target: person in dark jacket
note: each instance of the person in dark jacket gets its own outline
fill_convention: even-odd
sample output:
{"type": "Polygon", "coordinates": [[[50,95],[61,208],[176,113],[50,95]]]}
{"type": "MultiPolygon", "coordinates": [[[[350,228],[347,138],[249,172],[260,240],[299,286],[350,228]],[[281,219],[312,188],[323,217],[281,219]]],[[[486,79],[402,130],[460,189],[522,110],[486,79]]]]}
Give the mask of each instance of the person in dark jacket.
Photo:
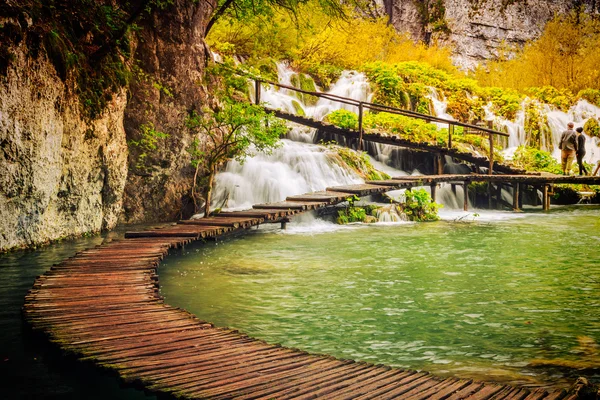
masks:
{"type": "Polygon", "coordinates": [[[577,147],[576,156],[577,162],[579,166],[579,175],[588,175],[588,172],[583,162],[583,158],[586,154],[585,147],[585,143],[586,139],[583,133],[583,128],[579,126],[576,130],[577,134],[577,147]]]}
{"type": "Polygon", "coordinates": [[[561,149],[561,157],[563,174],[565,175],[570,174],[571,166],[572,162],[575,157],[577,149],[577,133],[573,130],[574,126],[574,122],[568,122],[567,130],[562,133],[561,139],[559,143],[559,149],[561,149]]]}

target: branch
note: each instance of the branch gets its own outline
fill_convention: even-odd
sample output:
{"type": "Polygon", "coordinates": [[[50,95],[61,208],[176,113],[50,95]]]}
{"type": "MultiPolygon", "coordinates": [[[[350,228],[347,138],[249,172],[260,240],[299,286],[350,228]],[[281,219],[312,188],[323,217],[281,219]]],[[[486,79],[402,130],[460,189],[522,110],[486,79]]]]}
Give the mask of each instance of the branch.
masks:
{"type": "Polygon", "coordinates": [[[142,0],[139,5],[132,13],[128,19],[117,33],[113,38],[113,39],[103,45],[91,55],[90,59],[91,58],[98,62],[105,58],[108,54],[114,47],[118,41],[119,41],[124,37],[127,32],[129,28],[133,23],[142,13],[147,7],[151,0],[142,0]]]}
{"type": "Polygon", "coordinates": [[[209,21],[206,27],[204,35],[206,37],[211,29],[212,27],[216,22],[225,12],[234,2],[236,0],[226,0],[223,4],[213,15],[209,21]]]}

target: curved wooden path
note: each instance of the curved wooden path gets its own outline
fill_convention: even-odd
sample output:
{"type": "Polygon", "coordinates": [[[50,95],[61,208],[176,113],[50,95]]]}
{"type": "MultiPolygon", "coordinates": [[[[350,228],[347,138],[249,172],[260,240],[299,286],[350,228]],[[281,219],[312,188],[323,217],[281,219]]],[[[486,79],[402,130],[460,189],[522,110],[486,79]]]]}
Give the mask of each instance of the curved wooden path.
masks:
{"type": "Polygon", "coordinates": [[[564,391],[549,393],[542,389],[531,391],[525,388],[460,379],[443,379],[424,373],[312,354],[266,343],[230,329],[216,327],[183,310],[165,304],[158,294],[157,266],[170,249],[180,247],[193,241],[217,237],[264,223],[282,221],[294,214],[344,201],[349,192],[362,195],[389,190],[389,186],[363,185],[330,188],[326,191],[290,197],[285,202],[255,206],[251,211],[223,213],[215,217],[180,223],[163,229],[127,233],[126,238],[83,251],[55,266],[46,274],[38,278],[26,298],[24,316],[33,329],[41,332],[65,351],[103,367],[116,371],[126,382],[141,384],[148,390],[181,398],[236,399],[475,399],[551,400],[577,397],[566,395],[564,391]]]}

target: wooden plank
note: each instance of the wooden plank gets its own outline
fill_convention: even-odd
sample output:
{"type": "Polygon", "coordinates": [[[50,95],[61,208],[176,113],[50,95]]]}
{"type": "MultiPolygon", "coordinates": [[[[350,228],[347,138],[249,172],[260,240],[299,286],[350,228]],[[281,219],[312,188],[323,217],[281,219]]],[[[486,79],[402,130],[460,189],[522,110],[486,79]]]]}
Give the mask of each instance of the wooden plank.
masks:
{"type": "Polygon", "coordinates": [[[310,210],[326,206],[328,204],[321,202],[307,202],[285,201],[276,203],[272,203],[258,204],[253,206],[253,208],[258,209],[271,209],[294,210],[299,210],[303,211],[310,210]]]}
{"type": "Polygon", "coordinates": [[[340,201],[338,195],[333,195],[313,193],[306,193],[308,194],[293,196],[286,197],[286,201],[301,202],[316,202],[323,203],[332,204],[336,203],[340,201]]]}
{"type": "Polygon", "coordinates": [[[359,184],[355,185],[351,185],[330,187],[325,190],[329,191],[340,192],[352,194],[356,194],[362,196],[372,194],[385,192],[385,191],[389,190],[388,188],[376,185],[370,184],[359,184]]]}

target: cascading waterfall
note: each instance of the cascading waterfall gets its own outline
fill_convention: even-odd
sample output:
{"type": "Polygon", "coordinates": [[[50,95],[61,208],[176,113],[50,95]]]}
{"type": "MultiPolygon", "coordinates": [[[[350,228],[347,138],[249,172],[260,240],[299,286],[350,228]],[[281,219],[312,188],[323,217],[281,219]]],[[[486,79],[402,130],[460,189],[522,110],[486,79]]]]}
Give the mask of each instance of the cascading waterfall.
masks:
{"type": "MultiPolygon", "coordinates": [[[[541,148],[552,153],[553,157],[560,161],[560,152],[558,145],[561,135],[567,128],[567,123],[573,121],[576,127],[583,127],[588,119],[600,117],[600,107],[591,104],[585,100],[580,100],[566,112],[561,111],[547,104],[541,104],[534,100],[527,98],[521,103],[521,109],[517,112],[514,122],[492,112],[490,103],[484,107],[485,119],[493,122],[493,126],[499,130],[506,131],[509,135],[508,144],[503,153],[506,159],[511,159],[519,146],[526,145],[528,140],[525,128],[527,104],[533,101],[537,104],[540,113],[545,116],[551,133],[547,139],[543,134],[540,140],[541,148]]],[[[434,88],[430,88],[429,98],[432,103],[434,115],[446,119],[455,119],[447,111],[447,103],[434,88]]],[[[586,137],[586,154],[584,161],[593,164],[600,160],[600,138],[592,137],[584,133],[586,137]]],[[[446,127],[444,123],[441,127],[446,127]]]]}
{"type": "Polygon", "coordinates": [[[325,147],[311,144],[299,143],[284,139],[280,148],[275,150],[271,155],[261,154],[248,158],[243,164],[236,161],[230,161],[224,170],[216,176],[216,185],[214,191],[214,207],[223,208],[230,210],[241,210],[251,208],[253,204],[282,201],[288,196],[322,190],[329,186],[360,183],[364,181],[352,170],[342,168],[327,152],[325,147]]]}
{"type": "MultiPolygon", "coordinates": [[[[246,209],[257,203],[282,201],[288,196],[306,192],[322,190],[329,186],[358,183],[363,181],[353,170],[343,169],[325,147],[314,144],[316,130],[291,123],[290,129],[280,148],[270,155],[260,154],[249,158],[242,164],[233,160],[217,175],[212,207],[233,210],[246,209]]],[[[356,107],[321,98],[314,102],[306,102],[298,93],[271,85],[262,85],[261,102],[274,108],[320,120],[331,112],[343,108],[358,113],[356,107]]],[[[582,100],[566,113],[552,109],[547,105],[540,106],[547,119],[551,134],[548,139],[553,143],[541,143],[548,148],[554,149],[553,154],[557,159],[560,155],[556,145],[568,122],[572,120],[581,127],[589,117],[600,115],[600,109],[582,100]]],[[[364,74],[353,71],[345,71],[327,93],[351,98],[358,101],[369,102],[372,96],[367,78],[364,74]]],[[[490,105],[486,108],[486,119],[493,121],[496,128],[506,130],[510,135],[505,153],[506,158],[511,158],[517,147],[526,143],[525,122],[525,101],[514,122],[493,114],[490,105]]],[[[396,147],[382,144],[370,144],[369,151],[373,156],[377,168],[393,176],[405,175],[408,173],[392,167],[401,156],[396,147]]],[[[437,193],[437,201],[445,205],[447,209],[461,209],[463,204],[462,190],[451,191],[451,185],[441,185],[437,193]]],[[[447,111],[447,101],[433,88],[429,89],[434,115],[448,119],[454,119],[447,111]]],[[[277,63],[279,84],[292,86],[299,74],[284,63],[277,63]]],[[[594,162],[600,159],[599,139],[587,137],[585,161],[594,162]]],[[[394,216],[383,215],[382,221],[396,220],[394,216]]]]}
{"type": "MultiPolygon", "coordinates": [[[[260,153],[247,159],[242,163],[230,161],[224,170],[217,175],[213,198],[212,207],[230,210],[240,210],[250,208],[253,204],[282,201],[288,196],[322,190],[329,186],[360,183],[364,181],[352,170],[342,168],[336,158],[323,146],[313,144],[315,130],[290,123],[290,131],[287,139],[282,140],[282,146],[269,155],[260,153]]],[[[313,105],[306,105],[295,92],[270,86],[264,86],[261,95],[261,102],[272,108],[279,109],[292,113],[300,113],[316,119],[321,119],[330,112],[340,108],[343,104],[321,99],[313,105]]],[[[331,88],[330,93],[352,98],[362,102],[370,99],[369,86],[364,74],[345,70],[341,77],[331,88]]],[[[292,85],[292,80],[297,73],[283,63],[278,63],[278,83],[285,85],[292,85]]]]}

